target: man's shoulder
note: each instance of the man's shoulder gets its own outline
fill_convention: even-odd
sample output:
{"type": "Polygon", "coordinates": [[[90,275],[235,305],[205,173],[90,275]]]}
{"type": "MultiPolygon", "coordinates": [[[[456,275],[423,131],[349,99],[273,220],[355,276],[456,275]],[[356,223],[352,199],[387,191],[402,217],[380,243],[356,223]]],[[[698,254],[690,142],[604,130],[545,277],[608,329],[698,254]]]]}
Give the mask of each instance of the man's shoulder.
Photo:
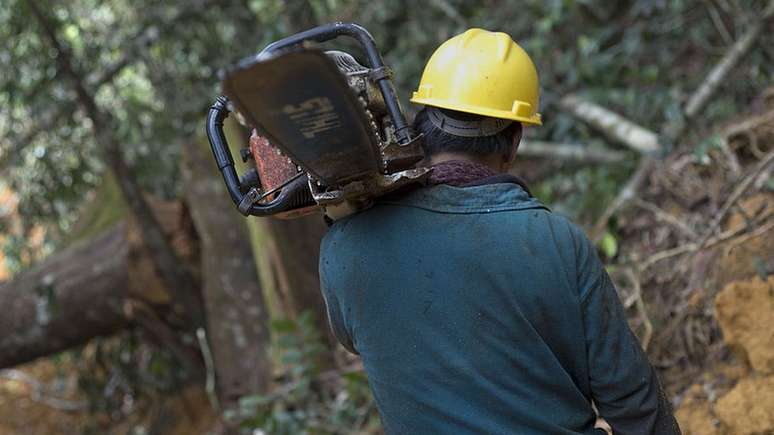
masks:
{"type": "Polygon", "coordinates": [[[498,183],[458,187],[447,185],[439,185],[422,187],[403,194],[386,196],[377,201],[377,205],[399,206],[420,209],[431,212],[450,214],[466,214],[487,213],[533,209],[549,209],[529,194],[527,190],[517,184],[504,182],[498,183]]]}

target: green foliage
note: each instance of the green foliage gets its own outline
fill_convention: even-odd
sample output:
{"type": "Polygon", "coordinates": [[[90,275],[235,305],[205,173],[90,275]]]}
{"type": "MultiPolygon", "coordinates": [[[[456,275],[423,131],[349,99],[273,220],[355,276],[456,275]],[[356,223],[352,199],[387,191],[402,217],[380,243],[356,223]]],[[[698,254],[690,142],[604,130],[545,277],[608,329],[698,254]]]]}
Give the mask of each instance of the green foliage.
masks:
{"type": "Polygon", "coordinates": [[[349,433],[369,427],[378,426],[374,405],[365,375],[359,371],[352,371],[339,374],[335,372],[320,373],[320,358],[326,349],[316,328],[313,312],[305,312],[296,320],[276,320],[272,322],[272,329],[276,338],[273,350],[283,370],[281,384],[273,394],[244,397],[240,400],[239,408],[226,415],[228,419],[239,421],[246,433],[255,433],[256,429],[268,434],[285,435],[307,434],[314,435],[349,433]]]}
{"type": "Polygon", "coordinates": [[[709,155],[710,151],[720,149],[722,145],[722,139],[719,134],[714,134],[697,144],[694,148],[694,154],[696,158],[696,161],[704,165],[709,165],[710,161],[709,155]]]}
{"type": "MultiPolygon", "coordinates": [[[[269,42],[318,23],[340,20],[360,22],[371,31],[394,73],[398,93],[409,113],[416,109],[407,103],[429,55],[443,40],[472,26],[509,32],[535,58],[541,78],[544,127],[526,130],[528,138],[611,146],[592,129],[559,112],[554,103],[564,93],[577,92],[652,129],[679,116],[679,108],[734,39],[738,39],[764,4],[758,0],[716,3],[693,0],[674,2],[638,0],[611,3],[598,0],[527,0],[515,5],[505,0],[449,0],[434,2],[351,0],[313,0],[306,2],[255,0],[213,6],[205,0],[185,2],[67,0],[47,3],[47,8],[62,24],[56,33],[71,50],[78,70],[102,107],[117,119],[116,131],[126,155],[147,191],[174,197],[180,188],[179,160],[191,138],[201,132],[205,110],[218,91],[217,71],[243,56],[254,53],[269,42]],[[722,24],[711,18],[710,9],[721,17],[722,24]],[[115,77],[107,74],[119,65],[115,77]]],[[[49,227],[50,241],[69,232],[78,220],[78,211],[86,195],[102,183],[105,170],[102,155],[70,83],[58,69],[55,53],[23,0],[8,0],[0,12],[0,39],[10,42],[0,52],[0,170],[2,177],[19,196],[25,230],[40,223],[49,227]]],[[[774,68],[769,47],[774,46],[774,32],[764,32],[757,47],[722,85],[722,96],[709,104],[706,114],[690,131],[688,139],[696,143],[716,122],[738,112],[770,82],[774,68]]],[[[576,183],[571,195],[561,185],[538,189],[565,192],[556,197],[558,208],[580,218],[593,217],[604,202],[589,203],[574,197],[598,195],[590,185],[576,183]]],[[[628,173],[626,168],[590,177],[617,186],[628,173]]],[[[557,172],[553,184],[587,170],[568,167],[557,172]]],[[[362,57],[354,45],[342,41],[334,44],[362,57]]],[[[18,262],[17,249],[11,249],[9,260],[18,262]]]]}

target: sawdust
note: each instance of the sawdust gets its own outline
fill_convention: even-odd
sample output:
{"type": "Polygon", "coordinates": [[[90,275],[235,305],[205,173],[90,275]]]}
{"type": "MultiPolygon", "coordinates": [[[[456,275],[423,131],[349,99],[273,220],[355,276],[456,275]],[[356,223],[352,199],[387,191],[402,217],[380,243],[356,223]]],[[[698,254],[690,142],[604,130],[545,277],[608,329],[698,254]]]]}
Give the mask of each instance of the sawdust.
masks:
{"type": "Polygon", "coordinates": [[[762,374],[769,374],[774,373],[774,276],[768,278],[766,282],[757,277],[747,281],[737,281],[729,284],[716,296],[716,316],[722,330],[725,342],[745,361],[749,362],[753,369],[762,374]]]}

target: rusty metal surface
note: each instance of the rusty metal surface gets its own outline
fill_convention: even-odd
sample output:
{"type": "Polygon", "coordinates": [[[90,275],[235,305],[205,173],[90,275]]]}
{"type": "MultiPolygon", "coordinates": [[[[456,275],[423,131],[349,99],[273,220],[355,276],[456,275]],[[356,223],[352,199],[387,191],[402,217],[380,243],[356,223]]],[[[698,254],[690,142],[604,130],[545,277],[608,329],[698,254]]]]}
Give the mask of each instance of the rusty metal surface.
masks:
{"type": "Polygon", "coordinates": [[[289,161],[287,157],[278,153],[278,149],[271,145],[269,141],[265,137],[261,136],[253,129],[250,139],[250,149],[255,161],[256,167],[261,183],[262,191],[270,191],[292,177],[298,172],[295,164],[289,161]]]}

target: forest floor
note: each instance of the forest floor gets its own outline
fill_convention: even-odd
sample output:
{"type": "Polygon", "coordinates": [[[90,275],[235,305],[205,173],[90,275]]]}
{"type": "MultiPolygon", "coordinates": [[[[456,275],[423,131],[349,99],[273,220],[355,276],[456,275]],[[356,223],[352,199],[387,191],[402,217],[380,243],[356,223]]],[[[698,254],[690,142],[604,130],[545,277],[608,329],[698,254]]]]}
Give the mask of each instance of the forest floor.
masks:
{"type": "Polygon", "coordinates": [[[705,154],[696,153],[695,148],[671,153],[654,172],[629,209],[620,216],[617,223],[623,234],[620,244],[627,260],[609,266],[629,310],[631,324],[647,348],[651,361],[658,367],[684,434],[745,435],[774,433],[774,184],[771,177],[774,155],[774,92],[770,92],[758,109],[717,128],[713,144],[705,154]]]}
{"type": "Polygon", "coordinates": [[[710,368],[682,394],[682,403],[676,412],[684,433],[713,435],[728,434],[759,434],[774,433],[774,314],[774,276],[763,282],[758,276],[751,279],[732,281],[719,293],[715,300],[717,316],[727,344],[735,351],[735,358],[710,362],[710,368]]]}
{"type": "Polygon", "coordinates": [[[108,409],[89,399],[78,386],[78,361],[68,357],[58,359],[45,357],[9,370],[0,370],[0,435],[8,435],[135,434],[148,433],[176,435],[188,435],[218,433],[218,424],[205,391],[201,386],[189,386],[173,394],[146,396],[139,400],[131,400],[129,395],[123,395],[122,403],[114,409],[108,409]],[[144,427],[146,431],[137,431],[137,427],[144,427]]]}

